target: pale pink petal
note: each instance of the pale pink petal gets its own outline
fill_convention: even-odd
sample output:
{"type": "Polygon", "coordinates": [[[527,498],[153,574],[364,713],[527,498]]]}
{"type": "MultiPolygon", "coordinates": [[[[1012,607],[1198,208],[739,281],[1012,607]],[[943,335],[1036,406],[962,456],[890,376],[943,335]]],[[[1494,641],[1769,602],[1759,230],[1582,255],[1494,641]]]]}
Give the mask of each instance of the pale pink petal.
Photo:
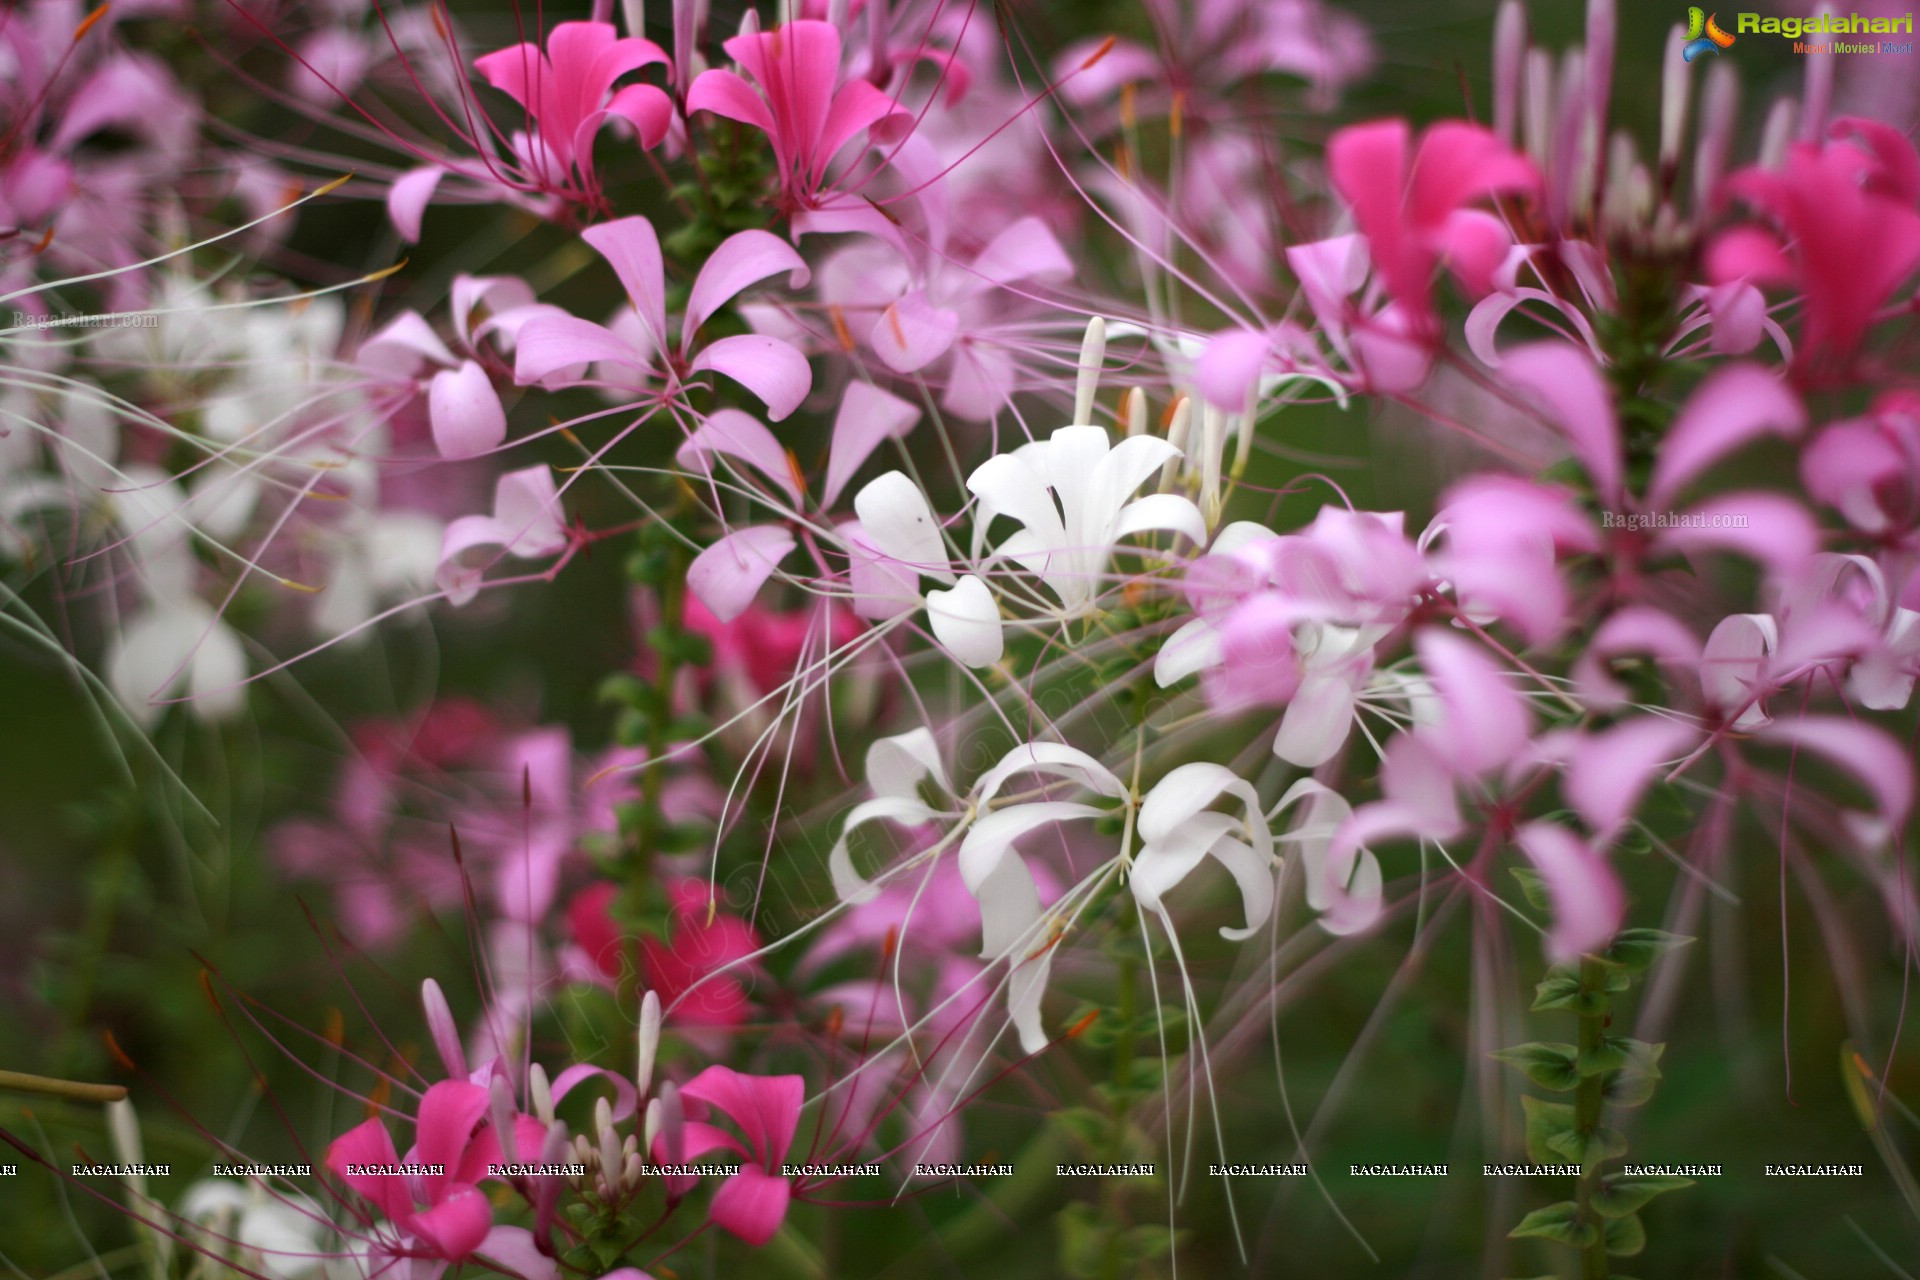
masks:
{"type": "Polygon", "coordinates": [[[1913,807],[1913,758],[1896,738],[1876,726],[1840,716],[1807,716],[1780,721],[1767,728],[1761,736],[1767,740],[1810,750],[1848,772],[1868,790],[1876,807],[1871,811],[1846,811],[1842,816],[1849,832],[1865,849],[1876,850],[1903,830],[1913,807]]]}
{"type": "Polygon", "coordinates": [[[1797,501],[1776,493],[1738,492],[1711,499],[1686,510],[1683,523],[1659,532],[1654,541],[1655,549],[1693,554],[1710,551],[1722,551],[1745,556],[1784,576],[1797,572],[1819,548],[1819,531],[1811,516],[1797,501]]]}
{"type": "Polygon", "coordinates": [[[507,550],[526,559],[558,553],[566,547],[567,535],[561,505],[550,467],[541,464],[502,475],[495,484],[494,516],[507,535],[507,550]]]}
{"type": "Polygon", "coordinates": [[[1732,727],[1745,731],[1767,723],[1770,718],[1764,709],[1764,696],[1770,691],[1766,677],[1771,656],[1778,645],[1778,627],[1773,617],[1763,614],[1745,614],[1726,617],[1711,632],[1700,654],[1700,679],[1705,699],[1724,714],[1737,714],[1732,727]]]}
{"type": "Polygon", "coordinates": [[[688,568],[687,587],[722,622],[730,622],[745,612],[779,563],[797,545],[794,536],[784,525],[759,525],[739,529],[702,551],[688,568]]]}
{"type": "Polygon", "coordinates": [[[1616,656],[1644,652],[1669,665],[1691,669],[1699,660],[1702,646],[1691,630],[1668,613],[1645,606],[1631,606],[1614,613],[1594,631],[1575,662],[1571,675],[1580,698],[1600,710],[1612,709],[1625,704],[1630,692],[1609,673],[1605,665],[1616,656]]]}
{"type": "Polygon", "coordinates": [[[415,243],[421,238],[424,213],[446,171],[437,165],[413,170],[393,182],[387,194],[387,209],[390,220],[404,242],[415,243]]]}
{"type": "Polygon", "coordinates": [[[1620,439],[1611,394],[1593,361],[1576,348],[1563,343],[1547,342],[1519,348],[1506,357],[1501,371],[1510,384],[1536,399],[1551,423],[1563,433],[1576,457],[1593,481],[1603,500],[1618,505],[1622,495],[1620,439]]]}
{"type": "Polygon", "coordinates": [[[1797,396],[1775,375],[1758,365],[1742,364],[1719,368],[1692,394],[1662,440],[1647,493],[1648,506],[1665,507],[1687,483],[1718,460],[1764,433],[1794,439],[1806,424],[1806,414],[1797,396]]]}
{"type": "Polygon", "coordinates": [[[1195,387],[1207,401],[1222,411],[1238,413],[1246,409],[1264,368],[1271,344],[1266,333],[1239,329],[1219,333],[1209,340],[1194,366],[1195,387]]]}
{"type": "Polygon", "coordinates": [[[783,491],[797,504],[800,500],[798,484],[789,465],[787,452],[767,427],[749,414],[737,409],[720,409],[709,415],[676,451],[675,460],[683,468],[703,474],[712,474],[715,455],[722,455],[750,465],[783,491]]]}
{"type": "Polygon", "coordinates": [[[971,264],[970,273],[976,279],[996,285],[1007,285],[1025,281],[1065,279],[1073,274],[1074,265],[1045,222],[1034,216],[1024,216],[996,233],[971,264]]]}
{"type": "Polygon", "coordinates": [[[922,602],[918,572],[884,553],[874,545],[858,520],[844,522],[837,529],[849,556],[849,585],[852,609],[857,616],[875,621],[885,621],[918,608],[922,602]]]}
{"type": "Polygon", "coordinates": [[[1461,774],[1478,775],[1503,764],[1523,747],[1530,733],[1532,716],[1525,701],[1508,676],[1480,645],[1445,631],[1427,627],[1416,636],[1414,646],[1440,697],[1444,718],[1438,730],[1454,766],[1461,774]]]}
{"type": "Polygon", "coordinates": [[[1604,847],[1633,813],[1659,765],[1676,760],[1700,735],[1700,731],[1687,723],[1651,715],[1630,720],[1598,733],[1582,736],[1568,754],[1562,791],[1594,832],[1595,842],[1604,847]]]}
{"type": "Polygon", "coordinates": [[[1551,823],[1537,822],[1520,827],[1514,839],[1541,875],[1555,918],[1547,936],[1547,954],[1554,963],[1565,962],[1599,950],[1617,933],[1625,916],[1626,902],[1624,887],[1606,859],[1568,831],[1551,823]]]}
{"type": "Polygon", "coordinates": [[[904,373],[917,371],[944,354],[952,344],[959,327],[959,315],[951,309],[933,306],[923,291],[915,289],[889,305],[876,320],[869,335],[869,341],[876,354],[894,371],[904,373]]]}
{"type": "Polygon", "coordinates": [[[664,350],[667,345],[664,268],[656,230],[647,218],[636,215],[587,227],[580,236],[611,265],[636,312],[655,338],[655,348],[664,350]]]}
{"type": "Polygon", "coordinates": [[[424,362],[448,367],[458,362],[427,322],[416,312],[407,310],[361,344],[355,358],[359,367],[397,378],[412,378],[424,362]]]}
{"type": "Polygon", "coordinates": [[[682,338],[682,350],[689,348],[695,331],[742,290],[782,271],[789,274],[789,287],[798,289],[808,280],[808,266],[788,242],[765,231],[751,230],[732,235],[711,252],[694,281],[685,310],[682,338]]]}
{"type": "Polygon", "coordinates": [[[834,421],[827,474],[821,500],[823,507],[832,507],[846,484],[883,440],[903,439],[919,421],[922,412],[918,406],[858,378],[849,382],[834,421]]]}
{"type": "Polygon", "coordinates": [[[434,442],[442,458],[455,459],[474,457],[496,448],[506,439],[507,425],[504,409],[487,373],[477,362],[467,359],[456,369],[440,371],[431,381],[429,391],[429,418],[434,442]]]}
{"type": "Polygon", "coordinates": [[[648,372],[649,361],[635,347],[605,327],[566,314],[555,309],[544,309],[518,329],[515,354],[515,382],[523,386],[538,383],[562,371],[580,370],[591,364],[606,363],[648,372]]]}
{"type": "Polygon", "coordinates": [[[811,389],[811,369],[803,353],[782,339],[757,334],[724,337],[705,346],[691,363],[692,371],[711,370],[731,378],[752,392],[766,407],[770,420],[781,421],[797,408],[811,389]]]}

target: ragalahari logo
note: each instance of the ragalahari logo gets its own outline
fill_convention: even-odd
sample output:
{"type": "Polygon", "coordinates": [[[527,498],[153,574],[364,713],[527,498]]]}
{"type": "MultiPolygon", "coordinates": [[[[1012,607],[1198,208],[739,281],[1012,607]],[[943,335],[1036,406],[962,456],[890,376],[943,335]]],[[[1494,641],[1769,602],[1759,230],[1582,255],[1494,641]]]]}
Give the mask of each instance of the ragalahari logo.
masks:
{"type": "Polygon", "coordinates": [[[1697,5],[1688,9],[1687,43],[1683,48],[1683,59],[1689,63],[1702,53],[1715,52],[1733,45],[1735,37],[1718,26],[1716,22],[1717,15],[1707,15],[1697,5]]]}

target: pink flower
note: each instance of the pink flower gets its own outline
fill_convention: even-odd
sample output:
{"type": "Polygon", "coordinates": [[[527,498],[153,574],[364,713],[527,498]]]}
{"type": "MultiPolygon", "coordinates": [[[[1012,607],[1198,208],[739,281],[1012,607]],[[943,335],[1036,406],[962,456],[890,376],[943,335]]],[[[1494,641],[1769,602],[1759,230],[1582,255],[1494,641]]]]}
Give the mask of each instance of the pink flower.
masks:
{"type": "Polygon", "coordinates": [[[670,1020],[688,1028],[732,1029],[745,1020],[749,1006],[748,990],[739,977],[719,971],[741,965],[762,948],[759,935],[749,923],[733,914],[716,912],[709,919],[710,899],[706,881],[688,878],[674,881],[668,886],[671,924],[664,937],[645,936],[633,947],[609,912],[618,888],[608,882],[595,883],[574,896],[567,910],[567,921],[575,941],[607,980],[616,980],[636,962],[644,985],[657,994],[670,1020]]]}
{"type": "Polygon", "coordinates": [[[378,1207],[403,1239],[388,1243],[391,1254],[455,1262],[465,1260],[483,1247],[493,1227],[490,1201],[477,1187],[487,1176],[488,1164],[499,1161],[500,1143],[490,1127],[483,1124],[490,1109],[490,1090],[480,1084],[450,1080],[431,1085],[422,1097],[416,1121],[416,1140],[403,1159],[397,1155],[384,1121],[374,1116],[336,1139],[329,1146],[325,1166],[347,1186],[378,1207]]]}
{"type": "Polygon", "coordinates": [[[805,1088],[801,1076],[754,1077],[717,1065],[703,1071],[678,1090],[690,1116],[673,1143],[667,1134],[655,1142],[655,1163],[686,1163],[715,1150],[730,1150],[744,1158],[739,1172],[727,1178],[714,1196],[709,1210],[712,1221],[752,1245],[764,1245],[780,1229],[792,1195],[790,1180],[779,1172],[796,1134],[805,1088]],[[741,1138],[704,1121],[710,1108],[724,1114],[740,1129],[741,1138]]]}
{"type": "Polygon", "coordinates": [[[529,170],[557,188],[579,187],[595,187],[592,150],[596,134],[609,118],[622,118],[636,129],[643,147],[655,147],[665,138],[673,111],[671,98],[657,86],[633,83],[613,92],[613,85],[621,76],[649,65],[668,63],[664,51],[647,39],[618,37],[609,22],[564,22],[553,27],[547,37],[547,53],[526,42],[479,57],[474,64],[488,82],[520,103],[538,130],[514,134],[514,147],[529,170]]]}
{"type": "Polygon", "coordinates": [[[1405,120],[1389,120],[1342,129],[1334,134],[1327,147],[1327,168],[1333,186],[1349,205],[1389,293],[1406,312],[1412,328],[1423,335],[1434,326],[1430,289],[1434,269],[1444,262],[1471,295],[1485,294],[1512,241],[1505,225],[1490,214],[1466,207],[1472,200],[1503,193],[1531,193],[1541,181],[1532,164],[1485,129],[1458,121],[1443,121],[1428,128],[1413,151],[1411,131],[1405,120]]]}
{"type": "Polygon", "coordinates": [[[841,36],[834,26],[823,21],[801,20],[764,32],[745,32],[723,43],[728,54],[752,76],[752,83],[733,70],[711,69],[697,77],[687,93],[687,115],[706,110],[762,131],[772,143],[787,212],[821,207],[830,163],[855,136],[884,124],[905,124],[912,119],[889,96],[864,79],[841,82],[841,36]]]}
{"type": "Polygon", "coordinates": [[[1707,272],[1716,283],[1744,279],[1765,285],[1790,285],[1802,291],[1803,313],[1799,351],[1802,366],[1821,358],[1841,366],[1849,363],[1881,306],[1920,264],[1920,158],[1903,133],[1879,122],[1850,117],[1835,121],[1823,146],[1803,141],[1792,146],[1781,169],[1754,167],[1732,175],[1723,186],[1724,194],[1743,200],[1767,218],[1770,226],[1746,225],[1724,233],[1707,250],[1707,272]]]}
{"type": "Polygon", "coordinates": [[[602,379],[620,390],[660,383],[663,396],[678,397],[691,376],[706,371],[722,373],[743,385],[764,403],[774,421],[785,417],[798,406],[811,387],[811,373],[802,353],[784,340],[757,334],[726,336],[707,343],[696,353],[696,336],[703,324],[745,288],[780,272],[787,272],[794,288],[806,282],[807,265],[789,245],[769,233],[755,230],[736,233],[716,248],[696,276],[676,336],[669,329],[664,268],[659,241],[651,221],[636,215],[586,229],[581,236],[611,265],[632,306],[607,327],[577,318],[557,308],[545,308],[524,322],[517,338],[515,377],[520,384],[580,383],[588,365],[599,365],[602,379]]]}

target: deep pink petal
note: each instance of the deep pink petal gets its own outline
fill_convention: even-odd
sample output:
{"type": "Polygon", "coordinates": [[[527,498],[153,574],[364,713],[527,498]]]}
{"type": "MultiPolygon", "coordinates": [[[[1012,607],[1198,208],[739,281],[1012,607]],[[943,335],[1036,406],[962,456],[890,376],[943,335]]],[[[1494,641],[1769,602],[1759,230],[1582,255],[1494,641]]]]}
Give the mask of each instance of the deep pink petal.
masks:
{"type": "Polygon", "coordinates": [[[349,1169],[356,1165],[390,1166],[398,1163],[398,1156],[384,1123],[376,1117],[367,1120],[334,1140],[329,1146],[325,1166],[351,1189],[378,1206],[391,1219],[408,1210],[404,1178],[350,1173],[349,1169]]]}
{"type": "Polygon", "coordinates": [[[762,1165],[776,1169],[785,1159],[796,1130],[805,1093],[804,1078],[794,1075],[772,1077],[748,1076],[717,1064],[704,1070],[680,1089],[683,1096],[717,1107],[735,1121],[762,1165]]]}
{"type": "Polygon", "coordinates": [[[454,1190],[444,1199],[425,1211],[413,1216],[407,1225],[410,1231],[434,1250],[434,1256],[450,1261],[463,1261],[474,1253],[486,1239],[492,1226],[492,1209],[487,1197],[473,1186],[463,1186],[454,1190]]]}
{"type": "Polygon", "coordinates": [[[791,1188],[787,1178],[768,1174],[755,1165],[748,1164],[726,1181],[714,1195],[709,1212],[712,1221],[748,1243],[757,1247],[765,1244],[776,1234],[783,1222],[791,1197],[791,1188]]]}

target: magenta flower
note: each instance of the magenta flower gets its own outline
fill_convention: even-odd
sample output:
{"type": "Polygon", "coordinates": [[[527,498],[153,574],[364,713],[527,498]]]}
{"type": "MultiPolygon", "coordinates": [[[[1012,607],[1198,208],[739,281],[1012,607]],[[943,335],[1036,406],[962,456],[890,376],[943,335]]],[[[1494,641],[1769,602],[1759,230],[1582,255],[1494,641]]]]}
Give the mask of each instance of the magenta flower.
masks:
{"type": "Polygon", "coordinates": [[[744,289],[775,274],[786,271],[794,288],[806,283],[808,268],[791,246],[766,231],[744,231],[731,236],[713,252],[696,277],[676,336],[669,328],[663,258],[655,228],[646,217],[634,216],[588,228],[581,236],[610,263],[632,306],[608,327],[579,319],[556,308],[545,308],[522,324],[517,339],[515,377],[521,385],[581,383],[588,365],[598,366],[602,380],[619,389],[659,385],[665,398],[678,397],[693,374],[718,372],[742,384],[765,404],[776,421],[794,411],[811,387],[811,373],[803,353],[782,339],[756,334],[722,337],[694,351],[700,327],[744,289]]]}
{"type": "Polygon", "coordinates": [[[656,1163],[686,1163],[714,1151],[732,1151],[743,1158],[739,1172],[727,1178],[715,1194],[709,1210],[712,1221],[752,1245],[764,1245],[780,1229],[791,1199],[791,1182],[780,1170],[795,1137],[805,1090],[801,1076],[754,1077],[717,1065],[707,1068],[678,1090],[690,1116],[678,1135],[663,1134],[653,1149],[656,1163]],[[730,1118],[740,1131],[740,1137],[704,1121],[711,1108],[730,1118]]]}
{"type": "Polygon", "coordinates": [[[460,1263],[482,1249],[492,1230],[492,1210],[487,1196],[478,1189],[490,1163],[499,1161],[500,1144],[490,1128],[483,1125],[490,1108],[490,1091],[477,1083],[450,1080],[431,1085],[421,1099],[416,1122],[416,1141],[402,1160],[383,1121],[375,1116],[332,1141],[325,1165],[350,1188],[379,1208],[400,1237],[385,1243],[391,1255],[460,1263]]]}
{"type": "Polygon", "coordinates": [[[522,105],[537,129],[514,135],[513,145],[529,172],[558,188],[580,186],[591,190],[595,184],[592,149],[597,133],[610,118],[624,119],[636,129],[642,146],[651,149],[665,138],[674,109],[668,93],[650,84],[629,84],[615,91],[613,85],[622,76],[646,66],[668,63],[666,53],[648,39],[618,38],[609,22],[564,22],[548,32],[546,54],[532,43],[519,44],[476,58],[474,66],[494,86],[522,105]]]}
{"type": "Polygon", "coordinates": [[[1723,192],[1748,203],[1772,225],[1746,225],[1725,233],[1707,249],[1708,275],[1717,282],[1747,279],[1765,285],[1790,285],[1802,291],[1803,311],[1799,357],[1803,365],[1820,358],[1843,366],[1850,361],[1880,308],[1920,264],[1920,157],[1903,133],[1879,122],[1851,117],[1835,121],[1826,144],[1795,143],[1781,168],[1753,167],[1728,178],[1723,192]]]}
{"type": "Polygon", "coordinates": [[[752,82],[733,70],[711,69],[697,77],[687,93],[687,115],[708,111],[762,131],[772,144],[787,212],[821,207],[832,160],[855,136],[887,123],[906,124],[911,118],[886,94],[865,80],[840,81],[842,44],[839,32],[828,22],[801,20],[764,32],[746,32],[723,43],[728,54],[752,76],[752,82]]]}
{"type": "Polygon", "coordinates": [[[1414,330],[1425,334],[1434,324],[1430,290],[1434,270],[1444,262],[1470,295],[1484,295],[1512,243],[1510,233],[1498,218],[1468,205],[1485,196],[1534,192],[1541,179],[1532,164],[1485,129],[1458,121],[1444,121],[1427,128],[1415,150],[1409,125],[1398,119],[1340,129],[1328,142],[1327,166],[1332,185],[1349,205],[1388,292],[1405,311],[1414,330]]]}

